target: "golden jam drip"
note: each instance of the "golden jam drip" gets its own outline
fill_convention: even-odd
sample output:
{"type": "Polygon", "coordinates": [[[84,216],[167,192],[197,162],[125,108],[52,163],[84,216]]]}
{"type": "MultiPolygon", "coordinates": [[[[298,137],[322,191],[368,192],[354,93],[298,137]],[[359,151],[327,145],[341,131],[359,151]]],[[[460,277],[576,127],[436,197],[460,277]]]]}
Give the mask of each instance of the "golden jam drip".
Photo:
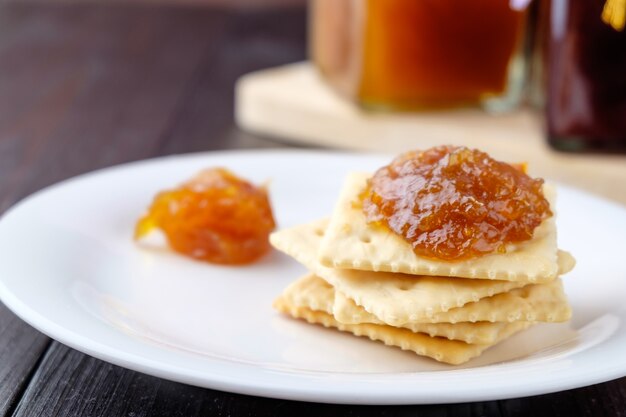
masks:
{"type": "Polygon", "coordinates": [[[472,258],[495,252],[506,252],[506,245],[531,239],[535,229],[546,218],[552,215],[549,205],[542,192],[543,180],[530,178],[520,166],[515,166],[494,160],[486,153],[464,147],[440,146],[421,152],[415,151],[402,154],[389,165],[378,170],[368,182],[367,188],[362,194],[362,209],[369,223],[383,225],[409,242],[417,255],[450,261],[472,258]]]}
{"type": "Polygon", "coordinates": [[[171,248],[178,252],[197,259],[220,264],[247,264],[256,260],[270,249],[268,238],[270,232],[276,227],[266,189],[262,187],[257,187],[237,177],[226,169],[216,168],[203,171],[191,180],[176,189],[159,193],[155,198],[147,214],[138,221],[135,232],[135,239],[143,237],[156,228],[163,230],[171,248]]]}

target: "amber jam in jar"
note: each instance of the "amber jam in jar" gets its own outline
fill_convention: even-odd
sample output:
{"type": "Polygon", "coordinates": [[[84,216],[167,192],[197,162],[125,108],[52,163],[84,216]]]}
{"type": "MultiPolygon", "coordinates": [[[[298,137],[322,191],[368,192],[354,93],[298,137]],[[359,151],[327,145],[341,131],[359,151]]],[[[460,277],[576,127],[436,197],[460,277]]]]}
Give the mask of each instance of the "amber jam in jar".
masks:
{"type": "Polygon", "coordinates": [[[388,228],[408,241],[419,256],[453,261],[476,257],[496,252],[505,253],[507,244],[531,239],[535,229],[548,217],[552,215],[549,204],[542,192],[543,180],[530,178],[524,171],[523,166],[515,166],[495,160],[483,152],[462,147],[442,146],[423,151],[415,151],[402,154],[388,165],[379,169],[368,182],[366,189],[361,195],[362,209],[369,222],[388,228]]]}
{"type": "Polygon", "coordinates": [[[501,100],[501,106],[512,106],[518,101],[524,76],[523,46],[525,39],[528,0],[311,0],[310,44],[311,58],[322,75],[336,90],[367,108],[411,110],[491,103],[492,108],[501,100]]]}
{"type": "Polygon", "coordinates": [[[270,250],[268,235],[276,227],[266,189],[262,187],[258,187],[236,176],[228,170],[221,168],[203,170],[195,177],[177,189],[161,192],[155,198],[147,214],[138,221],[135,232],[135,238],[140,239],[156,228],[163,230],[171,249],[194,258],[220,264],[246,264],[254,261],[270,250]]]}

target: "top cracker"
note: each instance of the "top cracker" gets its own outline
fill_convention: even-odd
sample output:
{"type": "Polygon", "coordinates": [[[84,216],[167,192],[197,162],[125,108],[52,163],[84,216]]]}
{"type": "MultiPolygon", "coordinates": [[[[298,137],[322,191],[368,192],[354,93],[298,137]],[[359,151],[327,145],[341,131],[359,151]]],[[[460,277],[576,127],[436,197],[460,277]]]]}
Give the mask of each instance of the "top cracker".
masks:
{"type": "MultiPolygon", "coordinates": [[[[319,260],[321,264],[328,267],[374,271],[397,272],[406,274],[444,276],[465,278],[492,279],[533,283],[542,283],[554,280],[558,273],[555,215],[550,217],[537,227],[531,240],[507,246],[507,252],[490,254],[477,258],[459,261],[447,261],[421,257],[415,254],[411,245],[402,238],[391,231],[368,225],[365,216],[355,203],[366,185],[368,174],[360,173],[350,173],[346,179],[320,247],[319,260]]],[[[546,184],[544,193],[552,208],[554,207],[554,189],[546,184]]]]}

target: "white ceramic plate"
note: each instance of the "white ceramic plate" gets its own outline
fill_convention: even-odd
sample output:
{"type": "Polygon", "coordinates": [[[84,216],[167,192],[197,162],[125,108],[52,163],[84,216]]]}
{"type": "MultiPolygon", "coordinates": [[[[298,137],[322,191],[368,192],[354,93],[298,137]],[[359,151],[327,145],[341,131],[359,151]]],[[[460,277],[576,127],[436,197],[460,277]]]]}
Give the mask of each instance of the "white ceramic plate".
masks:
{"type": "Polygon", "coordinates": [[[251,267],[219,267],[187,259],[163,249],[139,246],[131,240],[134,223],[158,190],[174,186],[203,168],[220,165],[258,182],[271,181],[271,196],[279,226],[289,226],[321,217],[330,213],[344,174],[351,170],[371,170],[388,162],[390,158],[304,151],[252,151],[212,153],[164,158],[107,169],[72,179],[41,191],[19,203],[0,220],[0,295],[3,302],[24,320],[51,337],[95,357],[141,372],[196,385],[252,395],[322,402],[374,404],[432,403],[488,400],[540,394],[592,384],[626,375],[626,305],[623,300],[626,294],[626,210],[620,206],[568,187],[560,187],[558,206],[559,245],[575,254],[579,265],[564,280],[574,311],[571,323],[539,325],[508,340],[465,366],[453,367],[360,338],[282,317],[271,309],[272,300],[291,281],[305,272],[302,266],[276,252],[251,267]]]}

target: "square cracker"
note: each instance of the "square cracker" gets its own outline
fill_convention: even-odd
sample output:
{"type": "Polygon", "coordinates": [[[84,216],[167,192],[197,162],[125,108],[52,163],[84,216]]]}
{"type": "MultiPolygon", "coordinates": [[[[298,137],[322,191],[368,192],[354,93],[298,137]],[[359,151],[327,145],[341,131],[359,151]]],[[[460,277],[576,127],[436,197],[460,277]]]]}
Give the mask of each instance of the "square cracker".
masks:
{"type": "MultiPolygon", "coordinates": [[[[408,323],[401,326],[415,333],[423,333],[433,337],[441,337],[453,340],[459,340],[467,343],[482,344],[491,344],[497,340],[500,333],[504,330],[506,323],[494,323],[488,322],[472,323],[465,322],[456,324],[446,323],[408,323]]],[[[283,292],[282,297],[290,304],[297,307],[303,307],[333,315],[333,307],[336,302],[336,298],[342,294],[335,291],[333,287],[325,281],[311,273],[309,273],[291,284],[283,292]]],[[[367,319],[362,322],[345,323],[335,317],[337,321],[343,324],[359,324],[363,323],[380,324],[385,324],[374,316],[370,315],[361,308],[353,304],[355,308],[363,312],[361,316],[367,319]]]]}
{"type": "Polygon", "coordinates": [[[450,310],[492,295],[501,293],[526,285],[521,282],[424,276],[378,272],[328,268],[321,265],[317,260],[318,249],[325,232],[326,219],[281,230],[270,235],[270,241],[274,247],[293,257],[313,272],[331,284],[340,292],[385,322],[399,327],[408,322],[426,322],[437,313],[450,310]]]}
{"type": "MultiPolygon", "coordinates": [[[[549,282],[556,278],[558,272],[557,257],[555,215],[547,219],[535,230],[533,239],[507,247],[507,252],[503,254],[492,254],[467,260],[453,262],[426,258],[416,255],[411,245],[400,236],[389,230],[368,225],[365,216],[359,208],[354,205],[365,186],[368,174],[352,173],[347,177],[320,248],[319,257],[320,262],[327,267],[394,272],[419,275],[447,276],[468,278],[491,279],[537,283],[549,282]]],[[[552,187],[545,185],[544,192],[552,208],[554,208],[555,191],[552,187]]]]}
{"type": "Polygon", "coordinates": [[[274,303],[274,307],[279,311],[292,317],[302,319],[314,324],[320,324],[326,327],[333,327],[345,332],[351,333],[357,336],[363,336],[375,341],[380,341],[389,346],[395,346],[405,350],[412,351],[420,355],[429,357],[441,362],[456,365],[461,364],[479,355],[486,349],[507,338],[515,333],[528,327],[531,323],[523,322],[507,323],[494,343],[488,344],[469,344],[464,342],[437,337],[431,337],[422,333],[415,333],[409,330],[384,325],[370,324],[343,324],[335,320],[332,315],[322,311],[314,310],[308,307],[300,307],[293,304],[287,298],[280,296],[274,303]]]}
{"type": "MultiPolygon", "coordinates": [[[[562,281],[559,279],[547,284],[533,284],[489,297],[483,298],[476,302],[468,303],[461,307],[442,312],[436,313],[431,317],[425,319],[421,322],[438,323],[533,321],[542,322],[562,322],[570,319],[572,312],[563,289],[562,281]]],[[[360,306],[340,292],[335,292],[333,314],[336,320],[345,324],[372,323],[384,323],[383,321],[360,306]]],[[[408,323],[403,326],[415,330],[411,327],[413,323],[408,323]]]]}

